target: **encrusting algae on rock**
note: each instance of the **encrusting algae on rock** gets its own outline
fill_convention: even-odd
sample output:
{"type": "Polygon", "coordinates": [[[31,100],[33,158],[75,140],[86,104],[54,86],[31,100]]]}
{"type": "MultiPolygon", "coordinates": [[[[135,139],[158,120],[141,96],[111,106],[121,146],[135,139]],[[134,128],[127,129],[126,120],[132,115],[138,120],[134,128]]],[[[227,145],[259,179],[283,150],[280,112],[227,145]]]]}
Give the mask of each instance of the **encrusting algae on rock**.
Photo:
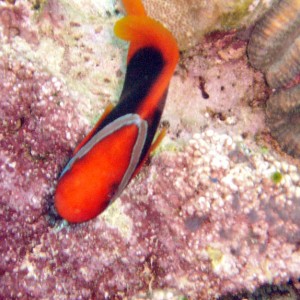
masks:
{"type": "Polygon", "coordinates": [[[19,13],[21,17],[12,23],[17,27],[8,38],[7,23],[0,22],[0,86],[1,104],[0,178],[2,184],[0,188],[0,298],[35,298],[110,299],[217,299],[223,295],[254,289],[270,281],[278,283],[299,278],[300,263],[300,174],[297,160],[282,156],[273,150],[270,143],[256,144],[260,136],[264,137],[264,106],[269,90],[265,85],[262,74],[249,66],[246,55],[245,32],[214,33],[206,37],[200,45],[183,54],[180,64],[171,82],[169,96],[162,121],[169,124],[168,133],[157,153],[117,200],[102,216],[85,224],[57,229],[58,223],[55,214],[50,214],[54,189],[59,171],[67,161],[75,144],[83,137],[94,119],[98,118],[109,101],[117,101],[123,78],[126,52],[125,46],[113,38],[112,27],[119,15],[110,1],[101,2],[101,12],[95,13],[95,1],[73,2],[49,1],[38,10],[28,1],[19,0],[14,5],[4,1],[0,1],[0,12],[19,13]],[[272,177],[278,171],[282,176],[280,182],[274,182],[272,177]],[[46,18],[35,18],[44,12],[46,18]]]}

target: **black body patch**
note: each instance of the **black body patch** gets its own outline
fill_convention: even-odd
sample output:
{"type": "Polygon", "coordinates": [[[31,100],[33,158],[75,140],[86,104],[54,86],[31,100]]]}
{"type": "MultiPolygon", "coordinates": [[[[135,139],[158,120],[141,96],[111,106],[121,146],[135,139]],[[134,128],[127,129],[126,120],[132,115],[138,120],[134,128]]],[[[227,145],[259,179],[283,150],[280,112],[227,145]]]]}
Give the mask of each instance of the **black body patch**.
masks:
{"type": "MultiPolygon", "coordinates": [[[[136,113],[139,104],[143,101],[150,91],[152,86],[160,75],[165,65],[161,52],[154,48],[150,47],[146,47],[139,50],[134,54],[128,64],[123,89],[118,104],[99,126],[94,134],[98,132],[107,125],[116,119],[124,115],[131,113],[136,113]]],[[[153,120],[148,120],[148,130],[145,145],[142,152],[141,159],[142,160],[150,147],[159,123],[164,106],[167,93],[167,89],[159,102],[159,104],[153,116],[153,120]]]]}

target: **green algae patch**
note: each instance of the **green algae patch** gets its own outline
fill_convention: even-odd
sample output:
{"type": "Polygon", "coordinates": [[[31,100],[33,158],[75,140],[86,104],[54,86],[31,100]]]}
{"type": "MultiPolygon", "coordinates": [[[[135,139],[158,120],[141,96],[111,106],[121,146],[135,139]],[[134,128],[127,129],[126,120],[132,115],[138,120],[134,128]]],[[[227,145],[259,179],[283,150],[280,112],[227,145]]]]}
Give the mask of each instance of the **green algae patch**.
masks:
{"type": "Polygon", "coordinates": [[[271,176],[271,180],[276,184],[278,184],[282,181],[283,177],[282,173],[278,171],[275,171],[271,176]]]}
{"type": "Polygon", "coordinates": [[[262,155],[267,154],[269,153],[269,151],[268,147],[264,146],[263,146],[259,149],[261,150],[261,154],[264,154],[262,155]]]}
{"type": "Polygon", "coordinates": [[[32,5],[32,9],[35,11],[41,11],[44,7],[44,6],[47,2],[47,0],[37,0],[33,2],[32,5]]]}
{"type": "Polygon", "coordinates": [[[240,26],[239,25],[243,22],[241,22],[245,17],[249,15],[249,8],[250,6],[253,2],[253,0],[247,0],[243,1],[238,1],[237,3],[233,4],[233,8],[230,12],[222,14],[220,21],[222,28],[227,29],[235,28],[240,26]]]}

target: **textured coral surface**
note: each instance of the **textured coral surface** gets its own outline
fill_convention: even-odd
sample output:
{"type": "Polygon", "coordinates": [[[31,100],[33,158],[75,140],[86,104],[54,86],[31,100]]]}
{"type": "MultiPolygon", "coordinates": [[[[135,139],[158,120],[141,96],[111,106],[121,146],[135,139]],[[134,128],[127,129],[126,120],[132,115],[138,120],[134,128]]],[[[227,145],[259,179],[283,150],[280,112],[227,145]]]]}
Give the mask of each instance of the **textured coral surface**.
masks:
{"type": "Polygon", "coordinates": [[[248,47],[248,52],[250,63],[256,68],[265,72],[266,80],[270,87],[278,90],[268,99],[267,114],[267,122],[272,135],[278,142],[283,151],[300,159],[300,114],[299,110],[300,102],[300,86],[299,82],[300,74],[300,2],[292,0],[281,0],[276,3],[256,25],[251,35],[248,47]]]}
{"type": "Polygon", "coordinates": [[[300,51],[300,3],[296,0],[281,0],[272,7],[256,25],[250,40],[248,50],[250,62],[253,66],[266,72],[266,78],[269,85],[273,88],[279,88],[289,83],[294,77],[300,73],[300,61],[299,57],[300,51]]]}
{"type": "Polygon", "coordinates": [[[186,49],[197,44],[204,34],[217,30],[225,30],[249,26],[255,22],[270,6],[275,0],[263,0],[259,1],[253,0],[238,0],[234,1],[218,0],[205,1],[203,0],[170,0],[166,1],[150,0],[143,0],[144,3],[150,15],[164,23],[174,34],[178,41],[180,49],[186,49]]]}
{"type": "Polygon", "coordinates": [[[0,143],[0,299],[187,299],[215,299],[220,296],[256,288],[262,284],[272,282],[276,284],[300,277],[300,174],[297,162],[274,151],[268,143],[268,136],[265,132],[263,107],[269,92],[260,73],[249,67],[245,54],[246,44],[244,32],[217,33],[207,37],[201,46],[195,47],[183,55],[170,87],[163,123],[169,126],[168,134],[152,160],[132,182],[117,201],[98,218],[80,225],[65,225],[53,209],[53,193],[59,173],[74,147],[102,111],[109,100],[116,101],[124,71],[125,57],[124,45],[112,37],[112,26],[116,13],[110,1],[83,1],[79,7],[77,2],[52,1],[46,3],[18,1],[13,5],[0,1],[0,143]]]}

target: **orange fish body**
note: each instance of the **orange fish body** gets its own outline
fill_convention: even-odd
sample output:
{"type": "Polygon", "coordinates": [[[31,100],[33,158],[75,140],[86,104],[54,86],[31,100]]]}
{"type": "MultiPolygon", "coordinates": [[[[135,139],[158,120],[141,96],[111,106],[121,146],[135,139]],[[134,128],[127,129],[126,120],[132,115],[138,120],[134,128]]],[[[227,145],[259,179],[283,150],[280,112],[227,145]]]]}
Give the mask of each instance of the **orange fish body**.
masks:
{"type": "Polygon", "coordinates": [[[148,156],[153,139],[159,123],[166,99],[169,82],[174,72],[179,56],[176,41],[169,31],[158,22],[148,17],[140,0],[122,0],[129,15],[118,21],[115,26],[115,34],[119,37],[130,42],[130,46],[127,61],[127,70],[123,88],[118,105],[98,123],[92,131],[80,144],[75,150],[72,158],[62,172],[57,187],[55,195],[55,206],[60,216],[70,222],[77,223],[87,221],[95,217],[103,211],[123,190],[148,156]]]}

